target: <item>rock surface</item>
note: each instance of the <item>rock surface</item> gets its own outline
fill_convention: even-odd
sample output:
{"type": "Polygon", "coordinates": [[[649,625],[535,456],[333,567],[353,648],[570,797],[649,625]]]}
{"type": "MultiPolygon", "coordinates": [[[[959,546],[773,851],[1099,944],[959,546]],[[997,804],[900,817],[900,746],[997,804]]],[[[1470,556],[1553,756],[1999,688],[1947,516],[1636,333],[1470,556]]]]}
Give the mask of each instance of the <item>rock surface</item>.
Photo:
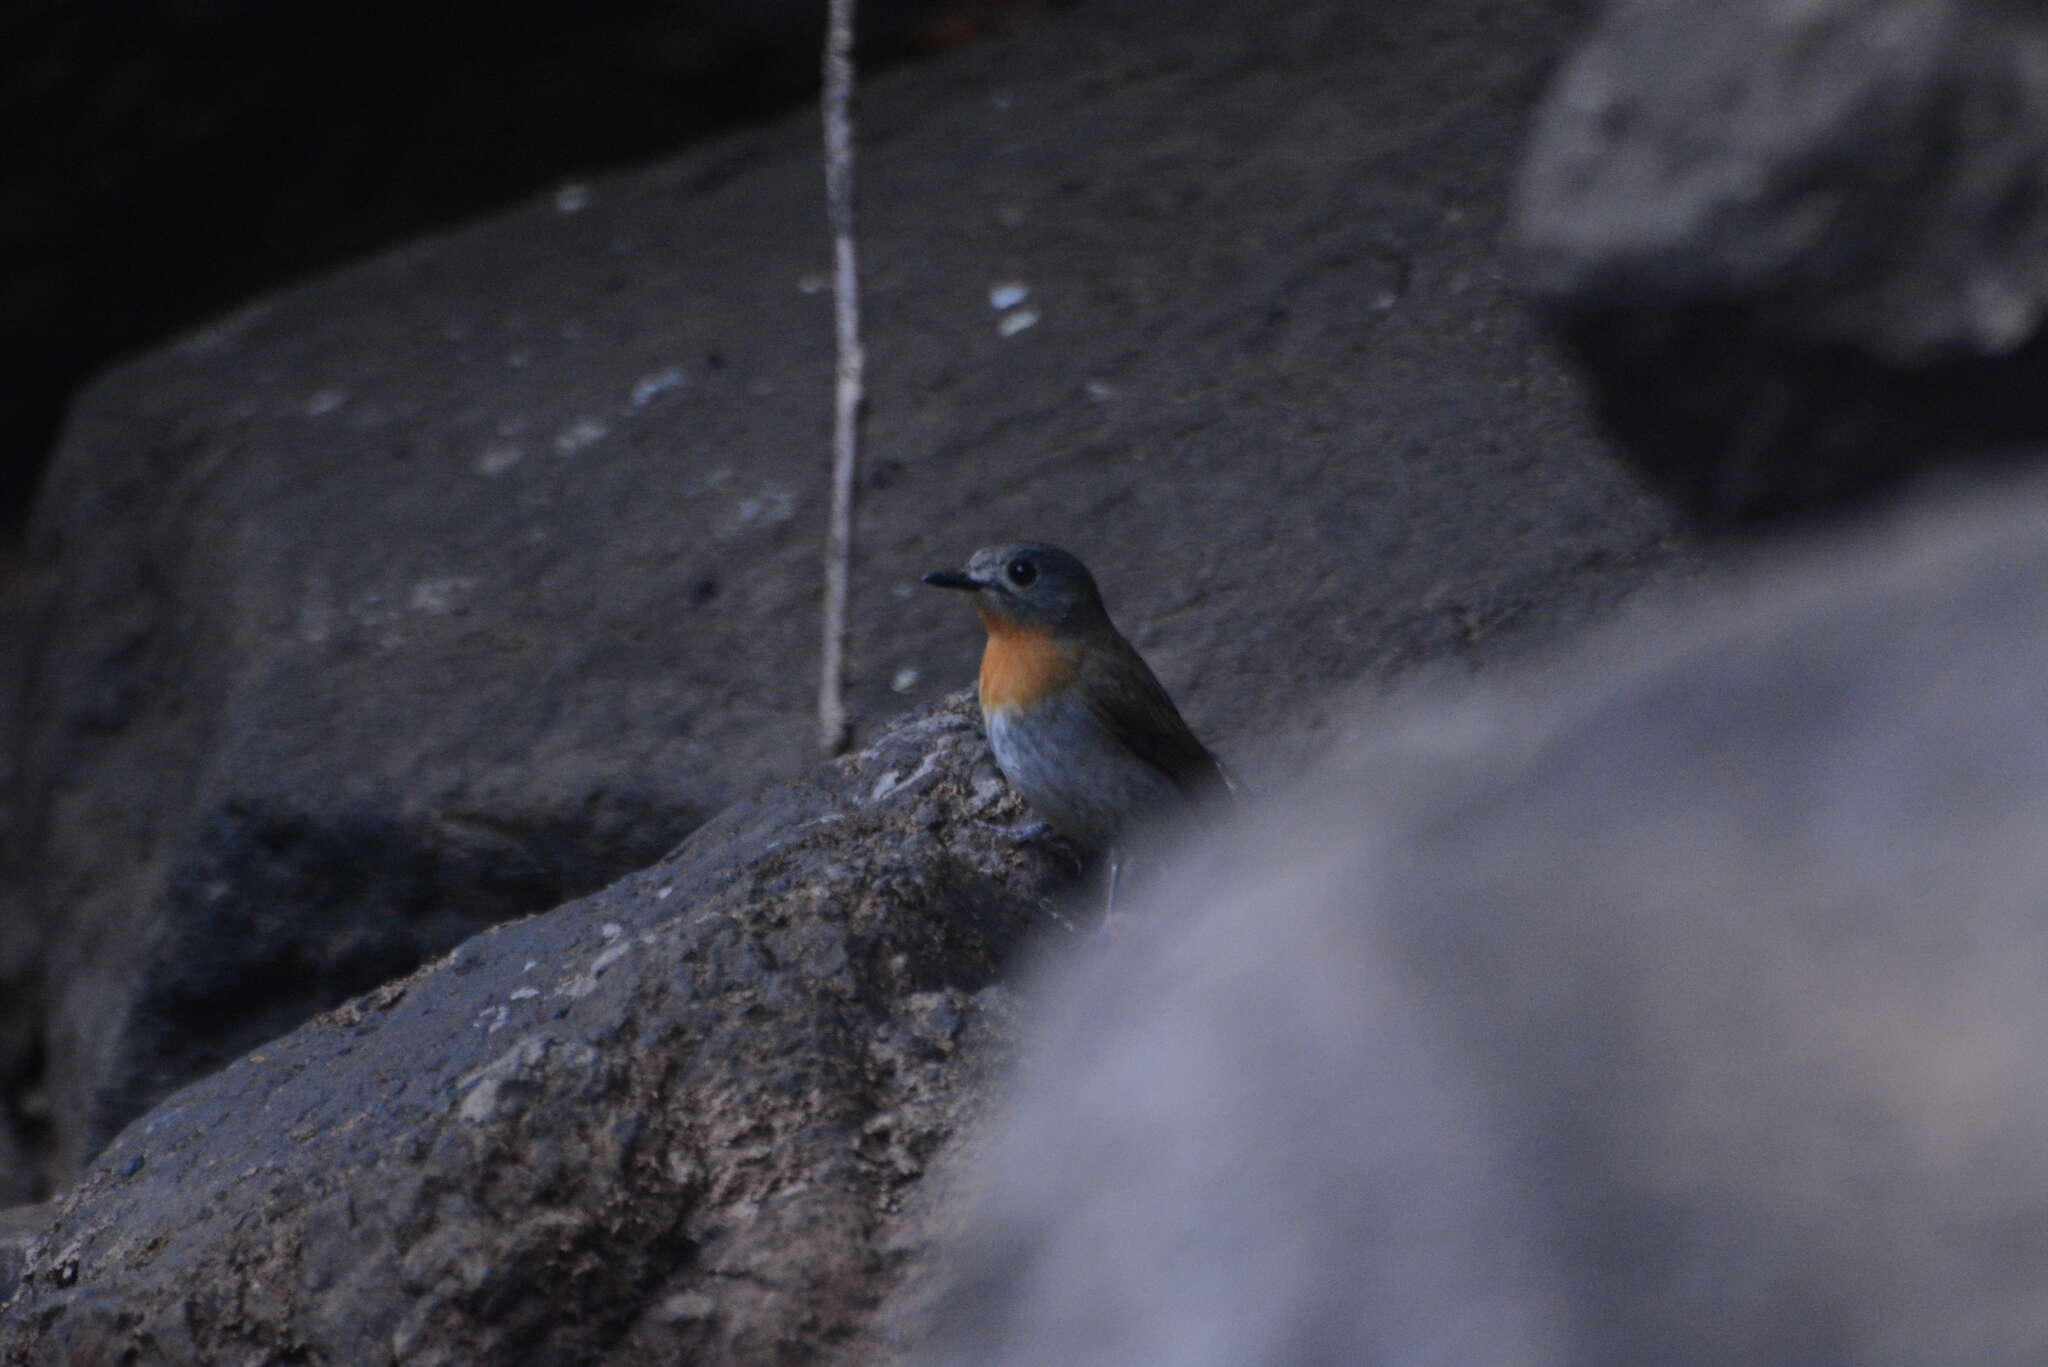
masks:
{"type": "Polygon", "coordinates": [[[1544,102],[1521,184],[1519,225],[1530,256],[1528,278],[1595,377],[1603,413],[1646,476],[1707,523],[1744,525],[1833,510],[1952,463],[2007,457],[2048,439],[2048,344],[2041,330],[2048,296],[2048,16],[2037,7],[1958,0],[1755,0],[1619,0],[1568,62],[1544,102]]]}
{"type": "Polygon", "coordinates": [[[18,1290],[22,1274],[26,1267],[28,1249],[38,1234],[54,1220],[56,1212],[52,1205],[45,1203],[32,1205],[17,1205],[0,1209],[0,1306],[18,1290]]]}
{"type": "MultiPolygon", "coordinates": [[[[60,1183],[129,1119],[182,1083],[496,921],[547,908],[647,863],[708,814],[808,763],[831,341],[814,125],[808,115],[403,251],[258,305],[109,375],[78,406],[39,510],[32,553],[41,627],[18,731],[24,869],[40,991],[0,1001],[0,1041],[32,1010],[46,1059],[60,1183]]],[[[1321,0],[1275,7],[1202,0],[1165,27],[1149,2],[1096,0],[1034,34],[876,82],[863,98],[863,223],[872,401],[852,644],[855,715],[868,724],[970,679],[976,629],[953,602],[913,599],[915,574],[998,538],[1044,536],[1081,552],[1199,732],[1260,777],[1246,737],[1291,728],[1301,739],[1265,761],[1280,772],[1313,747],[1342,685],[1554,635],[1613,606],[1669,556],[1665,515],[1602,458],[1576,394],[1504,281],[1505,184],[1526,109],[1581,5],[1461,0],[1416,11],[1321,0]],[[991,287],[1015,282],[1025,300],[994,310],[991,287]]]]}
{"type": "Polygon", "coordinates": [[[1008,1034],[998,973],[1032,935],[1057,937],[1066,924],[1052,903],[1072,869],[1058,852],[1001,835],[1022,814],[994,768],[970,705],[958,698],[917,712],[864,752],[727,811],[654,867],[549,914],[494,928],[412,975],[335,1010],[175,1096],[115,1140],[27,1250],[26,1280],[0,1316],[0,1359],[10,1363],[157,1361],[754,1363],[870,1360],[882,1352],[870,1313],[901,1278],[927,1277],[930,1236],[904,1194],[980,1105],[980,1080],[1008,1034]]]}
{"type": "MultiPolygon", "coordinates": [[[[549,0],[304,0],[286,7],[242,0],[11,0],[0,12],[0,126],[7,130],[8,175],[0,187],[0,444],[0,548],[14,540],[70,394],[94,372],[248,297],[405,238],[478,216],[574,176],[668,154],[689,141],[788,109],[816,89],[824,7],[815,0],[595,0],[568,9],[549,0]]],[[[862,61],[870,72],[913,51],[943,51],[1031,17],[1036,0],[869,0],[858,7],[862,61]]]]}
{"type": "Polygon", "coordinates": [[[989,1202],[933,1364],[1457,1363],[1947,1367],[2048,1361],[2048,841],[2048,486],[2037,482],[1934,517],[1903,519],[1745,581],[1700,624],[1613,639],[1572,667],[1422,703],[1146,907],[1158,929],[1084,961],[1029,1018],[1049,1021],[983,1171],[989,1202]]]}

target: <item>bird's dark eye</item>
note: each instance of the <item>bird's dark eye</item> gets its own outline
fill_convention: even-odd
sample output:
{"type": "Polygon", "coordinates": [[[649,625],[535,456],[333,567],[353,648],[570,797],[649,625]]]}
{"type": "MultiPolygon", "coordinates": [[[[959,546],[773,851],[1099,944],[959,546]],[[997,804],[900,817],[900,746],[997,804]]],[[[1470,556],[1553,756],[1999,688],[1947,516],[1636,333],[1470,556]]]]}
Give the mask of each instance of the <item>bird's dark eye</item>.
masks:
{"type": "Polygon", "coordinates": [[[1038,576],[1036,566],[1028,559],[1019,558],[1010,562],[1006,568],[1006,574],[1011,583],[1021,588],[1030,586],[1038,576]]]}

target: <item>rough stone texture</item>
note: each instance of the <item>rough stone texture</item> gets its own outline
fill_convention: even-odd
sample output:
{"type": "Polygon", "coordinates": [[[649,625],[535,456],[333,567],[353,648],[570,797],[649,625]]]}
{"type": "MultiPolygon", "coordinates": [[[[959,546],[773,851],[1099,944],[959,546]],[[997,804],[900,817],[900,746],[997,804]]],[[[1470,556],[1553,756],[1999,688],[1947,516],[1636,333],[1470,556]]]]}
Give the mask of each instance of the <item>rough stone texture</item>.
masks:
{"type": "Polygon", "coordinates": [[[18,1288],[22,1272],[25,1268],[28,1247],[39,1233],[53,1221],[56,1212],[53,1205],[45,1204],[21,1205],[0,1209],[0,1304],[4,1304],[18,1288]]]}
{"type": "Polygon", "coordinates": [[[949,1364],[1419,1363],[2022,1366],[2048,1359],[2048,729],[2048,487],[2036,482],[1925,520],[1904,519],[1741,582],[1701,623],[1614,639],[1572,665],[1462,697],[1417,701],[1319,781],[1137,911],[1157,928],[1085,960],[1029,1015],[1047,1022],[983,1175],[990,1193],[966,1283],[927,1362],[949,1364]]]}
{"type": "Polygon", "coordinates": [[[869,1360],[886,1352],[867,1320],[898,1277],[924,1270],[925,1238],[900,1208],[904,1192],[979,1105],[977,1083],[1007,1034],[998,973],[1030,934],[1056,936],[1066,924],[1050,902],[1072,873],[1064,856],[1000,834],[1022,811],[995,771],[969,703],[960,697],[913,714],[865,752],[723,813],[658,865],[546,915],[491,929],[413,975],[350,1002],[180,1093],[118,1136],[27,1250],[27,1278],[0,1316],[0,1359],[9,1362],[759,1363],[869,1360]]]}
{"type": "Polygon", "coordinates": [[[2048,15],[2038,7],[1976,0],[1617,0],[1567,64],[1543,104],[1521,183],[1519,219],[1532,285],[1595,376],[1603,414],[1648,477],[1707,523],[1738,525],[1820,512],[1888,490],[1929,467],[2009,456],[2048,437],[2048,346],[2041,329],[2048,293],[2048,15]]]}
{"type": "MultiPolygon", "coordinates": [[[[60,1181],[126,1120],[182,1082],[496,920],[544,908],[647,862],[706,814],[807,763],[831,342],[814,126],[809,115],[402,252],[258,305],[109,375],[77,408],[35,524],[41,631],[19,741],[60,1181]]],[[[1424,8],[1199,0],[1165,26],[1150,2],[1095,0],[1036,33],[877,82],[863,99],[863,220],[872,405],[852,641],[855,715],[868,723],[971,678],[976,629],[953,602],[915,596],[914,575],[995,538],[1043,536],[1081,552],[1195,726],[1256,780],[1312,748],[1339,685],[1553,635],[1610,607],[1667,559],[1664,515],[1599,455],[1576,394],[1503,281],[1504,184],[1526,109],[1580,5],[1464,0],[1424,8]],[[990,285],[1026,284],[1028,302],[999,319],[990,285]],[[1250,755],[1249,734],[1292,730],[1297,748],[1250,755]]]]}

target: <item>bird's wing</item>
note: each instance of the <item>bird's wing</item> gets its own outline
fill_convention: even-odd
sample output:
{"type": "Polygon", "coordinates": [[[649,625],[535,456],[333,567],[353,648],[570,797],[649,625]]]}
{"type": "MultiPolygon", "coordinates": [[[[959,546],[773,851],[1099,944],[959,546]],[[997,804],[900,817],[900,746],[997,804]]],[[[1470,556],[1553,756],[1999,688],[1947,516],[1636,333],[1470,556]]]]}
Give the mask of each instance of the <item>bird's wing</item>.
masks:
{"type": "Polygon", "coordinates": [[[1108,729],[1134,753],[1167,776],[1181,791],[1194,798],[1230,792],[1233,788],[1217,760],[1193,734],[1148,666],[1130,645],[1119,636],[1104,649],[1089,651],[1082,673],[1096,676],[1084,680],[1093,709],[1108,729]]]}

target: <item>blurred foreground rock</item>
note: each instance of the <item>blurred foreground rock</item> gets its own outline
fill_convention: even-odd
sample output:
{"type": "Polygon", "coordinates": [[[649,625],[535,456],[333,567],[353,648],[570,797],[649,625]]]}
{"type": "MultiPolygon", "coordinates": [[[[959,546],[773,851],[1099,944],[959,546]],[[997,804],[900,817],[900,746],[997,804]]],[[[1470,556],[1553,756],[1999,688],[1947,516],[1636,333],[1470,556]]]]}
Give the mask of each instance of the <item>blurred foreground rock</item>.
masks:
{"type": "Polygon", "coordinates": [[[2042,330],[2048,295],[2048,13],[2039,6],[1956,0],[1615,0],[1552,85],[1522,174],[1520,228],[1530,258],[1527,277],[1594,377],[1603,415],[1650,479],[1707,524],[1748,525],[1831,511],[1954,463],[2008,458],[2048,440],[2048,343],[2042,330]]]}
{"type": "MultiPolygon", "coordinates": [[[[27,695],[0,746],[20,754],[13,879],[0,884],[0,1077],[25,1096],[43,1071],[59,1187],[120,1127],[175,1088],[496,922],[552,907],[647,864],[709,814],[808,765],[833,346],[815,120],[808,114],[546,200],[263,301],[108,375],[79,403],[39,506],[30,570],[37,599],[27,695]]],[[[1609,609],[1667,561],[1667,516],[1601,455],[1579,397],[1504,278],[1505,182],[1541,70],[1563,41],[1578,1],[1450,0],[1421,11],[1321,0],[1272,7],[1199,0],[1165,20],[1150,0],[1092,0],[1036,33],[874,82],[863,90],[863,250],[872,408],[852,611],[853,712],[867,727],[973,677],[974,626],[915,588],[915,575],[993,540],[1042,535],[1081,552],[1195,727],[1222,748],[1284,716],[1308,739],[1344,684],[1554,635],[1609,609]],[[990,288],[1008,282],[1028,297],[998,312],[990,288]]]]}
{"type": "Polygon", "coordinates": [[[1060,926],[1048,903],[1069,868],[1053,852],[1000,839],[989,823],[1019,819],[966,703],[956,699],[912,715],[865,752],[726,812],[656,866],[557,911],[485,932],[414,975],[347,1004],[182,1092],[125,1131],[60,1205],[55,1222],[29,1246],[21,1293],[0,1312],[0,1359],[10,1364],[230,1361],[723,1364],[872,1359],[881,1352],[871,1312],[900,1279],[929,1277],[930,1232],[906,1192],[979,1107],[978,1081],[1006,1035],[998,971],[1026,936],[1060,926]]]}
{"type": "Polygon", "coordinates": [[[1325,1364],[2025,1367],[2048,1360],[2048,585],[2048,487],[2034,482],[1934,516],[1919,512],[1746,579],[1704,625],[1608,643],[1573,666],[1412,711],[1153,901],[1151,932],[1086,960],[1061,980],[1041,1042],[983,1171],[992,1196],[932,1363],[954,1365],[1325,1364]]]}

